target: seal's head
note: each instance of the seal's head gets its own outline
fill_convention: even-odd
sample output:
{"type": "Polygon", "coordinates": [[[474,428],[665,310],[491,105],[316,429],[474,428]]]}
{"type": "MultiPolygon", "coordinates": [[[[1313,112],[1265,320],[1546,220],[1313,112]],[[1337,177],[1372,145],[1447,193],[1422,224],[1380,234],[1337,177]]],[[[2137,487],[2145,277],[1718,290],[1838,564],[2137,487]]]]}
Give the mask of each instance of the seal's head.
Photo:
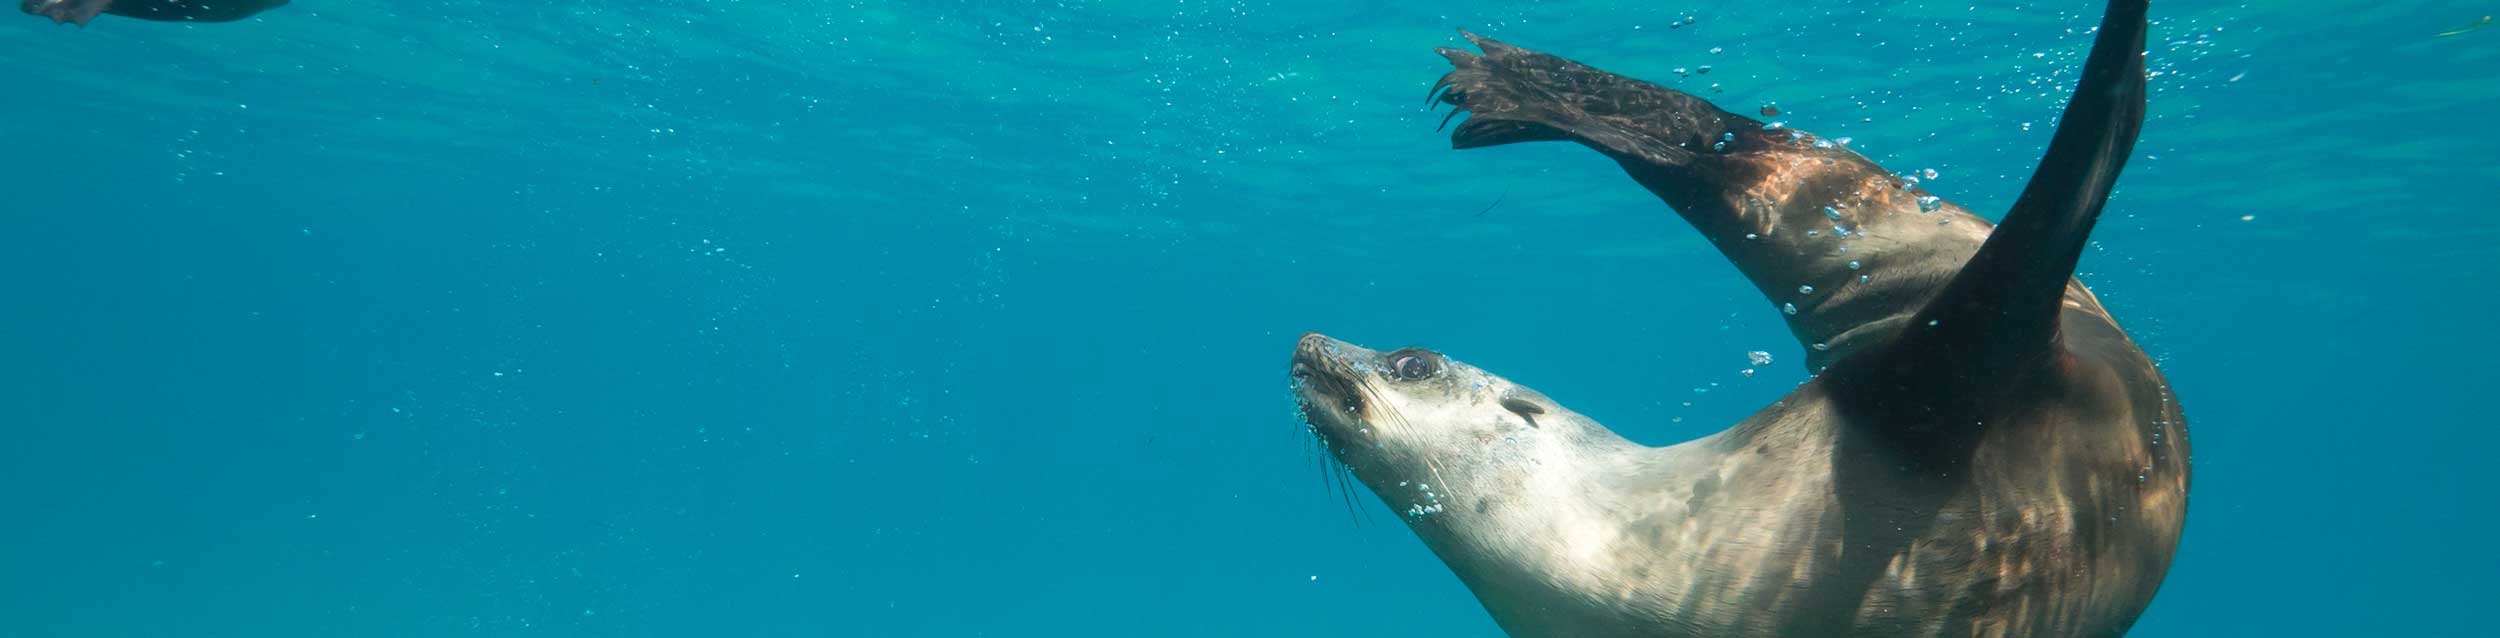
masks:
{"type": "Polygon", "coordinates": [[[1313,333],[1305,335],[1294,350],[1291,372],[1304,419],[1332,455],[1392,507],[1416,523],[1426,518],[1476,517],[1535,496],[1534,485],[1576,479],[1595,457],[1629,444],[1587,418],[1559,406],[1540,393],[1483,370],[1428,350],[1411,347],[1382,353],[1313,333]]]}

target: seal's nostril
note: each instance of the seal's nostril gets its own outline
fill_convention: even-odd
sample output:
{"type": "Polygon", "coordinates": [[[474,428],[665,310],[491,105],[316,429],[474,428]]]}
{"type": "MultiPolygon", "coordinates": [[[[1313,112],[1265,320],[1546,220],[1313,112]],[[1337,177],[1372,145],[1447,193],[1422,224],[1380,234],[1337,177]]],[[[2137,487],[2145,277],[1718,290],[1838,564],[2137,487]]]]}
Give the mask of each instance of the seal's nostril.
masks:
{"type": "Polygon", "coordinates": [[[1325,345],[1327,338],[1319,333],[1315,332],[1307,332],[1299,338],[1297,345],[1298,349],[1307,350],[1315,349],[1325,345]]]}

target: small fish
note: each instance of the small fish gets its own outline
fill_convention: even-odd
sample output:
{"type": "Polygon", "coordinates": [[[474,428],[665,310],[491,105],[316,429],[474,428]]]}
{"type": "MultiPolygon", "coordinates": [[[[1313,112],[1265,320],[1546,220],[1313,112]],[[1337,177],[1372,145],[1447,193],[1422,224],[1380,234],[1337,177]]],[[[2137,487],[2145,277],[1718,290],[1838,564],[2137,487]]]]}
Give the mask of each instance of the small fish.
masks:
{"type": "Polygon", "coordinates": [[[2459,35],[2470,32],[2475,31],[2492,24],[2494,20],[2493,16],[2487,15],[2480,18],[2477,22],[2465,27],[2437,34],[2439,38],[2459,35]]]}

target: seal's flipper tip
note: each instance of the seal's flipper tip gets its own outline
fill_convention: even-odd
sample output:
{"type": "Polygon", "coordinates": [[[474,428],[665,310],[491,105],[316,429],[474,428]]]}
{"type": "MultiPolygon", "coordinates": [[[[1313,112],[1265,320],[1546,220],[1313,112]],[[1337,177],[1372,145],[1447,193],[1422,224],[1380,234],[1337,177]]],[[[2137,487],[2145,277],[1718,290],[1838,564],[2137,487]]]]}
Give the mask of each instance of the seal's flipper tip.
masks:
{"type": "Polygon", "coordinates": [[[2145,116],[2147,0],[2111,0],[2079,81],[2039,166],[2008,214],[1942,292],[1920,310],[1902,344],[1913,351],[1958,353],[1937,364],[1978,371],[2038,359],[2055,348],[2061,315],[2073,275],[2091,231],[2132,149],[2145,116]]]}
{"type": "Polygon", "coordinates": [[[1483,52],[1487,56],[1501,58],[1541,55],[1535,52],[1486,36],[1463,29],[1459,29],[1461,35],[1483,52]]]}
{"type": "Polygon", "coordinates": [[[1533,121],[1495,118],[1472,118],[1459,126],[1452,134],[1452,149],[1461,150],[1528,142],[1559,141],[1571,139],[1569,134],[1559,129],[1533,121]]]}
{"type": "Polygon", "coordinates": [[[1434,50],[1454,67],[1453,71],[1440,77],[1429,90],[1426,103],[1428,105],[1438,102],[1464,106],[1461,100],[1444,94],[1444,90],[1451,88],[1462,74],[1482,71],[1481,57],[1474,53],[1453,48],[1441,47],[1434,50]]]}
{"type": "Polygon", "coordinates": [[[1463,112],[1470,115],[1452,134],[1453,149],[1465,149],[1528,141],[1566,139],[1555,127],[1542,121],[1549,118],[1515,98],[1515,91],[1501,85],[1484,57],[1469,52],[1446,48],[1436,49],[1456,68],[1437,79],[1428,96],[1429,102],[1448,104],[1454,107],[1436,126],[1436,130],[1443,130],[1463,112]],[[1542,131],[1542,134],[1527,134],[1532,131],[1542,131]]]}

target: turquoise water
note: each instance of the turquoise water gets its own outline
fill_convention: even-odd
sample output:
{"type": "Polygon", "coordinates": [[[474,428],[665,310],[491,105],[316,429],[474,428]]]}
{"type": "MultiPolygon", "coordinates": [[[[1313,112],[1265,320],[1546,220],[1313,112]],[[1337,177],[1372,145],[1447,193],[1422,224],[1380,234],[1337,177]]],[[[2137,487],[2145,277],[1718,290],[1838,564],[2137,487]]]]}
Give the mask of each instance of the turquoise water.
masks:
{"type": "MultiPolygon", "coordinates": [[[[1660,445],[1717,431],[1803,381],[1802,356],[1770,306],[1696,234],[1594,152],[1558,143],[1455,152],[1422,101],[1460,27],[1696,92],[1739,111],[1776,101],[1790,126],[1838,137],[1895,170],[1938,169],[1934,190],[1994,218],[2029,176],[2078,68],[2099,4],[1899,2],[1362,5],[1342,2],[648,3],[304,0],[244,23],[185,26],[104,18],[83,30],[0,14],[0,193],[0,336],[0,636],[1499,636],[1499,629],[1389,510],[1362,492],[1353,510],[1327,490],[1285,389],[1293,338],[1312,329],[1375,347],[1428,345],[1536,388],[1637,440],[1660,445]],[[1770,351],[1780,363],[1741,377],[1748,350],[1770,351]]],[[[2489,548],[2493,276],[2500,260],[2492,118],[2500,114],[2500,28],[2440,37],[2500,8],[2485,2],[2157,3],[2150,121],[2084,265],[2086,279],[2163,363],[2192,422],[2196,474],[2186,543],[2139,636],[2478,636],[2500,564],[2489,548]]]]}

